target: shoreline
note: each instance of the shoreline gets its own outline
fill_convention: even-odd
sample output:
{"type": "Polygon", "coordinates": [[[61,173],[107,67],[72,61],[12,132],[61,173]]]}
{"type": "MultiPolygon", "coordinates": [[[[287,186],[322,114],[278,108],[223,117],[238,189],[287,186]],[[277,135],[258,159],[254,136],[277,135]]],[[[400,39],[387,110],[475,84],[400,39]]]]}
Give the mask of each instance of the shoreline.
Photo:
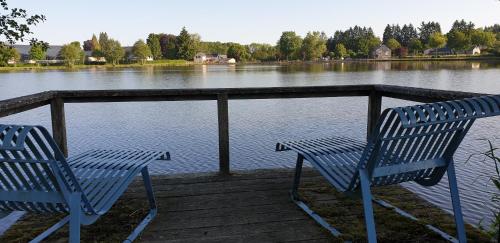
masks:
{"type": "Polygon", "coordinates": [[[0,72],[44,71],[54,70],[69,71],[92,69],[109,69],[132,68],[157,67],[193,66],[212,65],[284,65],[307,64],[313,64],[348,63],[366,63],[389,62],[442,62],[465,61],[500,61],[500,57],[494,56],[474,56],[470,57],[412,57],[402,58],[380,59],[352,59],[320,61],[303,61],[299,60],[289,61],[250,62],[242,62],[235,64],[200,63],[194,63],[193,61],[177,60],[162,60],[157,62],[141,64],[140,63],[122,64],[113,65],[109,64],[96,65],[92,64],[80,64],[69,67],[63,65],[43,66],[44,65],[36,66],[29,65],[0,67],[0,72]]]}

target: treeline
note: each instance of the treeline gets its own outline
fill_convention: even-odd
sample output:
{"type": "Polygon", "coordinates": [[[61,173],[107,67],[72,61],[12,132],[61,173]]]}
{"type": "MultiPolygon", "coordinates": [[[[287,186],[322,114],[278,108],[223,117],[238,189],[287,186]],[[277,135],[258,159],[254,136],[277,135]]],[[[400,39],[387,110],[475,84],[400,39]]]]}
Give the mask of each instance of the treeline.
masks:
{"type": "Polygon", "coordinates": [[[203,42],[198,34],[190,34],[184,27],[179,35],[161,33],[148,35],[147,44],[150,48],[152,56],[156,59],[177,59],[192,60],[195,54],[199,52],[207,53],[224,54],[239,61],[317,60],[323,58],[369,58],[372,51],[382,44],[387,45],[396,56],[405,56],[410,53],[414,55],[421,55],[425,49],[442,47],[446,46],[457,52],[468,50],[473,47],[478,46],[485,51],[493,54],[500,55],[500,24],[477,29],[473,23],[462,20],[456,20],[448,33],[444,34],[438,22],[422,22],[419,27],[415,27],[411,24],[399,25],[387,25],[381,38],[377,37],[370,27],[355,26],[343,31],[339,30],[335,32],[333,36],[329,37],[323,32],[316,31],[308,32],[304,38],[292,31],[284,31],[275,45],[256,43],[245,45],[229,42],[203,42]]]}
{"type": "MultiPolygon", "coordinates": [[[[323,32],[313,31],[307,33],[304,38],[292,31],[284,31],[275,45],[256,43],[245,45],[229,42],[208,42],[202,41],[200,35],[191,33],[184,27],[179,34],[152,33],[147,36],[146,41],[140,39],[134,43],[132,48],[125,50],[119,41],[111,38],[105,33],[100,33],[98,37],[94,34],[91,39],[84,41],[82,47],[78,41],[64,45],[58,55],[69,65],[84,62],[84,51],[90,51],[92,56],[98,58],[103,57],[108,63],[117,64],[126,60],[143,63],[147,60],[174,59],[192,60],[198,51],[210,54],[223,54],[240,61],[318,60],[322,58],[368,58],[373,50],[383,44],[392,50],[393,55],[403,57],[410,53],[414,55],[421,55],[425,49],[447,47],[459,53],[476,46],[480,47],[483,52],[500,55],[500,25],[487,26],[483,28],[477,28],[473,23],[462,20],[456,20],[448,33],[443,33],[440,24],[436,22],[422,22],[417,28],[410,24],[401,25],[386,25],[382,38],[375,35],[371,27],[354,26],[348,29],[336,31],[333,36],[329,37],[323,32]]],[[[41,42],[32,44],[29,55],[32,60],[45,60],[48,43],[41,42]]],[[[11,60],[19,60],[19,54],[15,49],[0,45],[0,65],[5,65],[11,60]]]]}

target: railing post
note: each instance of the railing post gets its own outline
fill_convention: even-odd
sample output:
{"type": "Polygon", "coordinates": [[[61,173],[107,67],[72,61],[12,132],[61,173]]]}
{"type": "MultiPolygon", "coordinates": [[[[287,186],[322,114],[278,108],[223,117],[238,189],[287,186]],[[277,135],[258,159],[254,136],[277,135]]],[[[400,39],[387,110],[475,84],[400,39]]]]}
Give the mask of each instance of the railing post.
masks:
{"type": "Polygon", "coordinates": [[[219,142],[219,172],[223,175],[230,175],[229,146],[229,132],[228,109],[228,97],[227,93],[222,93],[218,95],[217,101],[218,113],[218,120],[219,142]]]}
{"type": "Polygon", "coordinates": [[[67,141],[66,132],[65,113],[64,108],[64,101],[60,98],[53,98],[51,101],[51,110],[52,126],[52,130],[54,139],[64,155],[67,157],[68,155],[67,141]]]}
{"type": "Polygon", "coordinates": [[[369,94],[368,109],[367,132],[367,138],[371,135],[377,124],[377,122],[381,114],[382,98],[382,96],[376,91],[371,91],[370,96],[369,94]]]}

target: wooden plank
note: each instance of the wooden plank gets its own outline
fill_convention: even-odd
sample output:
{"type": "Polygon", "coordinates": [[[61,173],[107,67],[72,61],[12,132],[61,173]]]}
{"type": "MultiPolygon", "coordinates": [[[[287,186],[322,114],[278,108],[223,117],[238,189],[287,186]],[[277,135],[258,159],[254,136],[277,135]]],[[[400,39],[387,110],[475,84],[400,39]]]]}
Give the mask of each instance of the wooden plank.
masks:
{"type": "Polygon", "coordinates": [[[287,98],[335,97],[346,96],[367,96],[374,87],[371,85],[341,85],[339,86],[316,86],[294,87],[273,87],[251,88],[223,88],[201,89],[143,89],[111,90],[73,90],[57,91],[57,97],[63,98],[67,103],[92,102],[118,102],[176,100],[217,100],[219,94],[224,93],[228,95],[228,99],[264,99],[287,98]]]}
{"type": "MultiPolygon", "coordinates": [[[[184,242],[188,242],[192,239],[218,238],[222,241],[219,242],[229,242],[224,240],[226,237],[243,236],[250,236],[275,235],[275,239],[270,241],[279,242],[297,240],[302,240],[332,237],[318,227],[313,221],[308,218],[296,220],[281,220],[277,219],[276,221],[252,223],[246,223],[226,225],[222,227],[215,226],[214,227],[189,228],[165,230],[157,230],[147,229],[147,231],[141,239],[145,241],[183,239],[184,242]]],[[[152,227],[158,221],[154,221],[151,226],[152,227]]]]}
{"type": "Polygon", "coordinates": [[[45,105],[50,104],[50,100],[54,97],[54,92],[49,91],[47,92],[43,92],[25,96],[18,97],[10,99],[0,101],[0,117],[3,117],[22,112],[40,107],[45,105]]]}
{"type": "Polygon", "coordinates": [[[372,91],[369,96],[368,109],[367,131],[367,138],[369,138],[373,132],[377,124],[379,118],[381,114],[382,101],[382,97],[380,93],[375,91],[372,91]]]}
{"type": "Polygon", "coordinates": [[[65,113],[64,108],[64,101],[60,98],[55,98],[51,100],[51,109],[52,127],[53,137],[55,141],[61,150],[63,154],[67,157],[68,155],[68,151],[66,131],[65,113]]]}
{"type": "Polygon", "coordinates": [[[378,92],[383,96],[407,100],[422,102],[426,102],[455,99],[483,95],[478,93],[473,93],[405,87],[388,85],[341,85],[339,86],[316,86],[294,87],[273,87],[251,88],[229,88],[195,89],[152,89],[118,90],[79,90],[49,91],[21,97],[0,101],[0,117],[10,115],[39,107],[50,103],[51,98],[62,98],[67,103],[113,102],[133,102],[156,101],[197,100],[217,100],[219,94],[223,93],[227,94],[228,99],[273,99],[296,98],[333,97],[362,96],[368,96],[374,90],[378,92]]]}
{"type": "Polygon", "coordinates": [[[218,121],[219,143],[219,172],[224,175],[230,175],[230,163],[229,152],[230,154],[229,145],[229,133],[228,100],[228,96],[226,93],[218,94],[217,105],[218,109],[218,121]]]}

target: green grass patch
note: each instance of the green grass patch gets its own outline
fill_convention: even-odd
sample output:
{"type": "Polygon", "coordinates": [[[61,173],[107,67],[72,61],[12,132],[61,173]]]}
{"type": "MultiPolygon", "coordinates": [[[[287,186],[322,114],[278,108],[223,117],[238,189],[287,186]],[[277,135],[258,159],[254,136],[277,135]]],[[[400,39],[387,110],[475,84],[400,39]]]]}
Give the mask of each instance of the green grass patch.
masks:
{"type": "MultiPolygon", "coordinates": [[[[442,237],[426,228],[425,224],[430,223],[434,226],[455,237],[455,225],[453,216],[420,198],[415,194],[399,186],[387,186],[389,187],[374,188],[373,191],[375,198],[382,199],[408,212],[419,219],[421,221],[416,222],[402,216],[392,210],[373,204],[376,224],[377,236],[379,242],[447,242],[442,237]]],[[[300,191],[303,198],[311,207],[315,211],[342,233],[341,237],[333,240],[341,242],[345,241],[362,242],[366,242],[366,231],[364,221],[363,206],[360,198],[347,197],[345,194],[338,192],[330,186],[324,182],[318,183],[309,183],[304,185],[300,191]]],[[[486,233],[470,225],[466,225],[466,231],[469,242],[489,242],[490,240],[486,233]]]]}

